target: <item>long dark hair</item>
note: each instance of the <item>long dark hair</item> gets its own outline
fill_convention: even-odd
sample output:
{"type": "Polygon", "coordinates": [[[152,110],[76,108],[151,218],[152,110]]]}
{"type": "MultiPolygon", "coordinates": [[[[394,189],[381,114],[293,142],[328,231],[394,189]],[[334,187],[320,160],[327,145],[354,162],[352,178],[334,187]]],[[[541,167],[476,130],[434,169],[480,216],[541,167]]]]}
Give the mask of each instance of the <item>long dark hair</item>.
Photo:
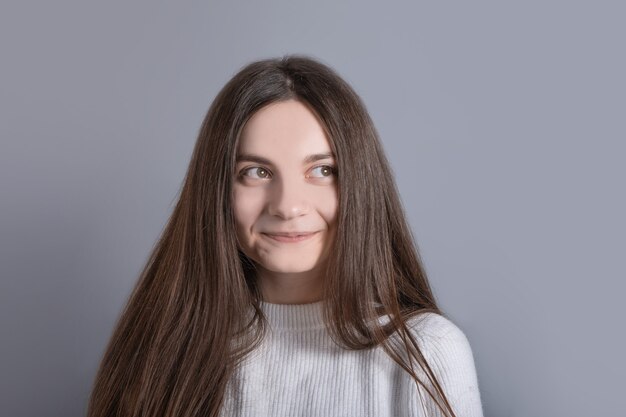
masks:
{"type": "Polygon", "coordinates": [[[232,193],[237,145],[243,126],[257,110],[273,102],[292,99],[301,101],[319,118],[336,156],[339,198],[336,238],[325,276],[324,298],[327,302],[324,317],[334,341],[348,349],[367,349],[380,346],[431,396],[445,415],[456,416],[435,376],[406,325],[408,319],[422,312],[442,313],[436,304],[401,204],[393,177],[373,123],[358,95],[333,69],[317,60],[303,55],[288,55],[283,57],[256,61],[245,66],[218,93],[203,122],[176,205],[144,268],[113,333],[98,371],[89,404],[88,417],[134,416],[168,416],[185,417],[218,416],[224,401],[227,383],[242,359],[260,345],[268,325],[259,304],[261,297],[255,278],[254,262],[238,249],[232,206],[232,193]],[[414,359],[431,385],[431,390],[417,375],[413,366],[414,359]],[[392,343],[392,334],[400,335],[401,345],[392,343]],[[391,319],[385,324],[376,321],[384,314],[391,319]]]}

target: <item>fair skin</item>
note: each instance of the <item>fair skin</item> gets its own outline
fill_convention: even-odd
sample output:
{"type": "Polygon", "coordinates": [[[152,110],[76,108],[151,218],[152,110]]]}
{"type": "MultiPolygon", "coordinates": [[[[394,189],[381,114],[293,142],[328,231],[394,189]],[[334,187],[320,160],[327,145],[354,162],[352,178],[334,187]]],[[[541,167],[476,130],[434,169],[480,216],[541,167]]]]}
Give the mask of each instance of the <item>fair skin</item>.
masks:
{"type": "Polygon", "coordinates": [[[336,233],[336,223],[338,200],[336,165],[327,136],[314,114],[301,101],[287,100],[268,105],[253,114],[244,127],[238,147],[233,197],[237,236],[240,248],[257,266],[259,287],[264,301],[281,304],[302,304],[321,300],[323,285],[323,268],[327,261],[336,233]],[[276,235],[289,232],[293,236],[281,237],[276,235]]]}

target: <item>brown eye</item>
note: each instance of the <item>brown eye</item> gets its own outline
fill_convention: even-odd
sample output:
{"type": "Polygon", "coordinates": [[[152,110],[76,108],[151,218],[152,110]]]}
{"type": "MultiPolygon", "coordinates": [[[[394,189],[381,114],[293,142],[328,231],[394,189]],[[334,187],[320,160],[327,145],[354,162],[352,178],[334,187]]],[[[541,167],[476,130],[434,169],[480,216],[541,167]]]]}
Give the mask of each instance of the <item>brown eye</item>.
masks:
{"type": "Polygon", "coordinates": [[[321,165],[314,168],[313,167],[313,171],[318,170],[321,174],[321,176],[317,176],[315,177],[322,178],[329,177],[336,174],[336,169],[334,166],[328,165],[321,165]]]}
{"type": "Polygon", "coordinates": [[[263,179],[268,177],[269,175],[269,171],[262,167],[251,167],[244,169],[241,173],[242,176],[244,176],[263,179]],[[250,172],[254,172],[258,175],[257,177],[248,175],[246,174],[250,172]]]}

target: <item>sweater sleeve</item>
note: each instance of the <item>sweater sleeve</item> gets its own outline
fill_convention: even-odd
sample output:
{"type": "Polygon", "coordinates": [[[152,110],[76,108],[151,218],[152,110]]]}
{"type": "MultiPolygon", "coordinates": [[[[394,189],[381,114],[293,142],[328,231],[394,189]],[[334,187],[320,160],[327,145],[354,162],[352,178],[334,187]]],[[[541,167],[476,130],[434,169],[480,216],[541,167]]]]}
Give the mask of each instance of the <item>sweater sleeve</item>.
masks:
{"type": "MultiPolygon", "coordinates": [[[[457,417],[483,417],[483,413],[475,365],[471,348],[468,340],[463,331],[448,319],[440,315],[432,313],[426,313],[418,320],[408,324],[420,348],[452,407],[457,417]]],[[[445,416],[428,393],[420,386],[420,395],[423,400],[427,417],[441,417],[445,416]]],[[[416,408],[409,414],[419,416],[424,415],[416,409],[422,410],[417,393],[410,404],[416,408]]],[[[435,393],[434,387],[421,371],[418,375],[431,392],[435,393]]]]}

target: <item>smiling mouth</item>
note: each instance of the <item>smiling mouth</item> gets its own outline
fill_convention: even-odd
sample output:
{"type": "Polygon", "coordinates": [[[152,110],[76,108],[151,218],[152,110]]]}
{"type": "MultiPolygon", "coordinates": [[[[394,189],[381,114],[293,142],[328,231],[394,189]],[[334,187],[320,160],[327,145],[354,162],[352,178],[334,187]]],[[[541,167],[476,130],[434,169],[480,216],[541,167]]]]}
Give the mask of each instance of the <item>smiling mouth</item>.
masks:
{"type": "Polygon", "coordinates": [[[297,235],[290,236],[282,235],[275,235],[264,233],[261,234],[273,240],[280,242],[287,243],[295,243],[307,240],[311,238],[319,232],[315,232],[313,233],[309,233],[297,235]]]}

